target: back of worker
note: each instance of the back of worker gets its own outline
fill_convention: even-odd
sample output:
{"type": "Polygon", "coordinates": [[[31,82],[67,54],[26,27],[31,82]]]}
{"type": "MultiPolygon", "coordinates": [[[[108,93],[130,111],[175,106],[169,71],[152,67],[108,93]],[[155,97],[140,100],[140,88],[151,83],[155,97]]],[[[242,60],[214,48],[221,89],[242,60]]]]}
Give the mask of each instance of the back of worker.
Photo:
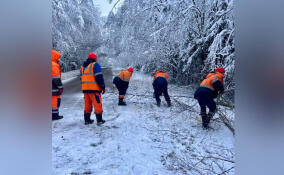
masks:
{"type": "Polygon", "coordinates": [[[219,69],[218,67],[214,73],[209,73],[206,77],[201,83],[199,88],[195,91],[194,98],[197,99],[200,106],[200,110],[201,110],[200,114],[202,118],[203,126],[205,128],[207,128],[216,111],[216,104],[214,100],[214,98],[215,98],[224,91],[223,80],[224,75],[225,73],[225,69],[221,67],[219,69]],[[206,107],[210,108],[209,109],[209,113],[207,115],[206,111],[206,107]]]}
{"type": "Polygon", "coordinates": [[[84,113],[84,119],[86,126],[87,124],[91,124],[95,121],[91,119],[91,114],[93,106],[94,106],[94,112],[96,115],[97,124],[99,125],[104,123],[106,121],[102,119],[102,115],[103,111],[101,93],[104,94],[105,92],[105,87],[104,80],[101,68],[99,64],[97,62],[97,57],[95,53],[90,53],[87,60],[86,60],[81,68],[80,75],[81,73],[81,84],[82,90],[84,94],[84,100],[85,104],[84,113]]]}
{"type": "Polygon", "coordinates": [[[168,94],[168,74],[163,70],[159,70],[155,72],[153,79],[153,81],[154,95],[158,106],[160,106],[161,102],[160,96],[163,94],[167,103],[170,108],[171,104],[170,98],[168,94]]]}
{"type": "Polygon", "coordinates": [[[125,104],[124,100],[129,84],[129,82],[131,78],[134,71],[135,70],[131,67],[130,67],[127,69],[123,70],[116,75],[113,80],[113,85],[114,83],[119,92],[119,101],[118,105],[126,105],[126,102],[125,104]]]}

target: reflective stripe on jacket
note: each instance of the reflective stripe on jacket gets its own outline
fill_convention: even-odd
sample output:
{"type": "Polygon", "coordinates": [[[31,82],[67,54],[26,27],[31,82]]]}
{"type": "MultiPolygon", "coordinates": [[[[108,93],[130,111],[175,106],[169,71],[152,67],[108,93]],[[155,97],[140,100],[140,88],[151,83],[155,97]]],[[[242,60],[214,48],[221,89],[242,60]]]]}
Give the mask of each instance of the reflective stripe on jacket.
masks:
{"type": "Polygon", "coordinates": [[[168,82],[168,77],[167,73],[161,71],[157,71],[154,76],[153,82],[154,80],[155,82],[156,78],[161,77],[165,78],[168,82]]]}
{"type": "Polygon", "coordinates": [[[132,73],[131,72],[127,70],[124,70],[120,72],[116,75],[123,81],[128,82],[129,82],[132,75],[132,73]]]}
{"type": "Polygon", "coordinates": [[[90,64],[84,69],[83,65],[81,68],[81,83],[82,91],[102,91],[102,90],[99,85],[97,81],[96,80],[94,72],[94,65],[97,63],[95,62],[94,62],[90,64]]]}
{"type": "Polygon", "coordinates": [[[205,87],[211,89],[213,91],[215,91],[215,89],[213,85],[213,83],[217,82],[215,81],[220,81],[223,85],[223,79],[224,75],[218,72],[216,73],[209,73],[205,79],[201,82],[200,87],[205,87]]]}

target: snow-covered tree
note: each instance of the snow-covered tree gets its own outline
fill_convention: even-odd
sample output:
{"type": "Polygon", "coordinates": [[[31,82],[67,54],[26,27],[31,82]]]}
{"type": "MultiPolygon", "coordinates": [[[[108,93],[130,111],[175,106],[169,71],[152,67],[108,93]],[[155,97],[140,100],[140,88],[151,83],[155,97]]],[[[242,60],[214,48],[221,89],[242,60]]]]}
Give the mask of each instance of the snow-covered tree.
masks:
{"type": "Polygon", "coordinates": [[[202,77],[219,66],[225,67],[227,71],[226,80],[231,85],[230,89],[235,88],[232,82],[234,75],[235,59],[234,52],[234,33],[233,4],[233,0],[214,0],[210,1],[202,0],[191,0],[187,1],[181,0],[159,0],[155,1],[149,0],[125,0],[123,5],[118,9],[117,13],[110,13],[105,26],[109,32],[108,43],[109,50],[112,50],[113,55],[122,66],[133,65],[141,69],[146,72],[152,72],[158,68],[162,68],[169,72],[174,82],[185,84],[195,84],[199,83],[202,77]]]}
{"type": "Polygon", "coordinates": [[[81,64],[84,59],[85,61],[88,52],[93,51],[100,46],[103,41],[101,27],[102,29],[102,24],[98,9],[94,5],[92,0],[52,0],[52,6],[53,10],[52,17],[52,40],[53,48],[58,50],[63,54],[62,61],[64,65],[63,67],[63,71],[78,69],[81,64]]]}

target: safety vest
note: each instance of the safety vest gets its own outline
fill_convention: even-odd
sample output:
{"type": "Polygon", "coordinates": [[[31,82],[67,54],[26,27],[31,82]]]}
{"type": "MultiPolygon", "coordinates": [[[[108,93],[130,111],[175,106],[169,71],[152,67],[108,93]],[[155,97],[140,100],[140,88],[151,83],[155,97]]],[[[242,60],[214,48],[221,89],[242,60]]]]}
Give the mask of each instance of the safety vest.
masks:
{"type": "Polygon", "coordinates": [[[161,77],[165,78],[168,82],[168,77],[167,73],[163,72],[156,72],[154,76],[153,82],[154,80],[155,82],[156,78],[161,77]]]}
{"type": "Polygon", "coordinates": [[[132,73],[131,72],[127,70],[124,70],[120,72],[116,75],[123,81],[128,82],[129,82],[132,75],[132,73]]]}
{"type": "Polygon", "coordinates": [[[213,84],[214,82],[219,81],[223,84],[223,79],[224,75],[220,73],[216,72],[218,73],[209,73],[205,79],[201,82],[200,87],[205,87],[211,89],[213,91],[215,91],[213,84]]]}
{"type": "Polygon", "coordinates": [[[94,64],[95,66],[96,62],[92,63],[91,63],[84,69],[83,65],[81,68],[81,79],[82,91],[88,90],[101,91],[103,90],[99,87],[99,86],[95,78],[94,72],[93,68],[94,70],[94,64]]]}

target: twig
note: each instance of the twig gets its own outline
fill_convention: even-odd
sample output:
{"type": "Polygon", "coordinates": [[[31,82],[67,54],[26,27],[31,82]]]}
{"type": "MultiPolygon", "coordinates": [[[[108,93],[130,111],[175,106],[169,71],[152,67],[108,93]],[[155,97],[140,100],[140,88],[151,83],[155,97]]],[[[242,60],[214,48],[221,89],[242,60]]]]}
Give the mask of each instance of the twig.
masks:
{"type": "Polygon", "coordinates": [[[228,127],[233,134],[234,136],[235,134],[235,130],[232,125],[231,125],[229,121],[226,117],[225,114],[223,114],[219,109],[217,112],[219,115],[222,121],[225,125],[226,126],[228,127]]]}
{"type": "Polygon", "coordinates": [[[230,160],[222,158],[212,156],[209,156],[205,158],[211,159],[210,158],[224,161],[232,163],[235,163],[235,161],[230,160]]]}
{"type": "Polygon", "coordinates": [[[177,160],[181,161],[184,165],[185,166],[188,168],[190,169],[188,170],[193,170],[197,172],[198,174],[203,175],[200,170],[191,165],[184,160],[180,158],[177,158],[177,160]]]}
{"type": "Polygon", "coordinates": [[[232,111],[235,107],[235,106],[227,101],[222,95],[219,95],[217,98],[217,104],[222,106],[229,107],[232,111]]]}
{"type": "Polygon", "coordinates": [[[217,102],[216,103],[216,104],[222,106],[230,108],[232,111],[234,109],[234,105],[231,105],[231,104],[220,101],[219,101],[217,102]]]}
{"type": "MultiPolygon", "coordinates": [[[[153,97],[153,95],[149,94],[131,94],[127,93],[126,95],[138,96],[149,97],[153,97]]],[[[171,96],[169,97],[178,98],[193,98],[195,97],[189,96],[171,96]]],[[[109,94],[117,94],[119,93],[111,92],[106,92],[109,94]]]]}
{"type": "Polygon", "coordinates": [[[113,10],[116,6],[121,0],[118,0],[114,5],[111,10],[112,13],[113,10]]]}
{"type": "Polygon", "coordinates": [[[228,172],[234,168],[235,168],[233,165],[232,167],[224,171],[217,175],[221,175],[226,173],[227,172],[228,172]]]}
{"type": "Polygon", "coordinates": [[[218,164],[217,160],[213,160],[213,164],[214,162],[218,167],[220,170],[220,171],[224,171],[223,168],[224,167],[221,167],[219,163],[218,164]]]}

